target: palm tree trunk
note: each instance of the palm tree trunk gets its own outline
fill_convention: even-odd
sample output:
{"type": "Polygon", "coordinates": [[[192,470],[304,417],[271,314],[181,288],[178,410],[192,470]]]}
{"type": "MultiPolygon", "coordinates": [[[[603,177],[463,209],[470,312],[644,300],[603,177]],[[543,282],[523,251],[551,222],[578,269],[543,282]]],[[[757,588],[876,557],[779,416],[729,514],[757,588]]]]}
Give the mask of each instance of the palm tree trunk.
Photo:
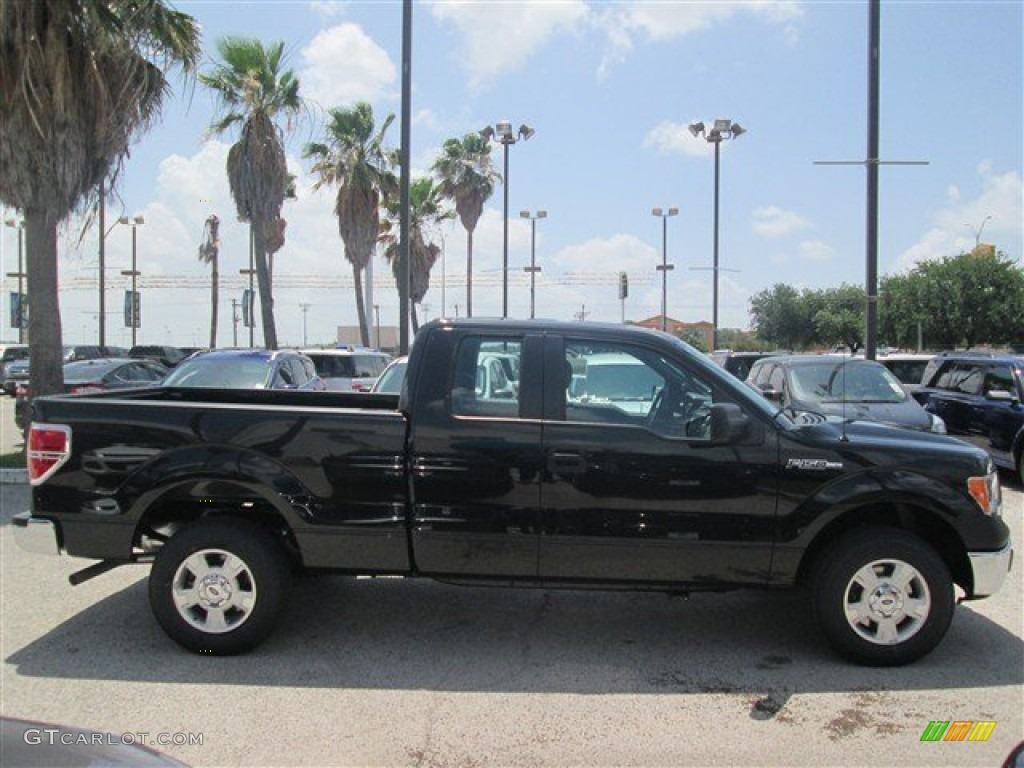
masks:
{"type": "Polygon", "coordinates": [[[265,348],[274,350],[278,348],[278,343],[273,308],[273,298],[269,273],[266,249],[266,241],[262,231],[262,226],[256,225],[254,229],[255,245],[255,262],[260,299],[265,348]]]}
{"type": "Polygon", "coordinates": [[[211,261],[211,313],[210,348],[216,348],[217,332],[217,325],[219,301],[219,278],[218,257],[215,253],[211,261]]]}
{"type": "Polygon", "coordinates": [[[32,364],[30,368],[30,387],[33,397],[63,392],[62,335],[58,289],[57,222],[48,211],[40,208],[26,208],[24,212],[26,229],[26,267],[28,290],[31,300],[29,308],[29,341],[32,364]]]}
{"type": "Polygon", "coordinates": [[[466,277],[467,291],[467,303],[466,305],[467,317],[472,317],[472,271],[473,249],[473,229],[467,229],[467,273],[466,277]]]}
{"type": "Polygon", "coordinates": [[[357,311],[360,329],[361,344],[366,347],[370,346],[369,333],[367,321],[362,282],[362,269],[353,264],[354,286],[355,290],[357,311]]]}
{"type": "Polygon", "coordinates": [[[414,335],[419,331],[419,325],[418,318],[415,304],[410,303],[410,310],[412,330],[414,335]]]}

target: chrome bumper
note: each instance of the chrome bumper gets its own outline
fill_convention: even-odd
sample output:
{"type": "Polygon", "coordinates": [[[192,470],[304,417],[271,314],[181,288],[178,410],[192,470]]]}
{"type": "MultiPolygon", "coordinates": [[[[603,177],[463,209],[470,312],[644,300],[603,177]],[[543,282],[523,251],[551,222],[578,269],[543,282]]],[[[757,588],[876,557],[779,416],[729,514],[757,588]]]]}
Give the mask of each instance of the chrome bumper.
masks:
{"type": "Polygon", "coordinates": [[[995,594],[1001,587],[1012,566],[1013,554],[1012,541],[1001,550],[994,552],[968,552],[973,576],[973,588],[970,599],[982,598],[995,594]]]}
{"type": "Polygon", "coordinates": [[[20,548],[26,551],[37,554],[60,555],[60,550],[56,524],[50,520],[34,517],[28,511],[15,515],[12,519],[14,530],[15,539],[20,548]]]}

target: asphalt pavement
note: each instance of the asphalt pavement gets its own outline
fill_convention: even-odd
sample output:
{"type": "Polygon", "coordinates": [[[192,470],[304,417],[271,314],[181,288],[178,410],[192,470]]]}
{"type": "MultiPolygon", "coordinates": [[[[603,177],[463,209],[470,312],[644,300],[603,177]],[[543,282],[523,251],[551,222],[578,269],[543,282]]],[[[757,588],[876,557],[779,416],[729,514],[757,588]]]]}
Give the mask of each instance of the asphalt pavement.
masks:
{"type": "MultiPolygon", "coordinates": [[[[66,577],[90,562],[24,553],[13,542],[9,516],[29,505],[27,485],[0,486],[0,710],[4,715],[105,731],[122,740],[144,743],[194,766],[219,766],[590,766],[998,766],[1024,736],[1024,572],[1018,563],[999,595],[959,606],[948,636],[935,652],[917,664],[897,669],[862,669],[837,659],[816,630],[803,594],[749,591],[694,595],[689,601],[652,594],[463,588],[422,580],[366,579],[320,576],[295,579],[284,625],[253,654],[233,658],[204,657],[184,652],[162,634],[149,612],[144,566],[123,567],[72,589],[66,577]],[[933,721],[995,722],[986,742],[925,742],[921,738],[933,721]]],[[[1017,483],[1006,487],[1004,513],[1020,548],[1024,494],[1017,483]]]]}

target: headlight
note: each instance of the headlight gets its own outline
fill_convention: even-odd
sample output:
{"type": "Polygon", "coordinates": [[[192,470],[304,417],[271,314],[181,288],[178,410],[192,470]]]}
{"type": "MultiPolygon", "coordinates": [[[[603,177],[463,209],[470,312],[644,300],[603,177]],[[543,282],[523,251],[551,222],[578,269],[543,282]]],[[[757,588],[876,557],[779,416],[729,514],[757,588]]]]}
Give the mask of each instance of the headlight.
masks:
{"type": "Polygon", "coordinates": [[[929,413],[931,421],[930,431],[939,434],[948,434],[944,420],[940,417],[934,414],[929,413]]]}
{"type": "Polygon", "coordinates": [[[1000,516],[1001,512],[1001,488],[997,471],[993,467],[985,477],[969,477],[967,484],[969,493],[979,506],[985,515],[1000,516]]]}

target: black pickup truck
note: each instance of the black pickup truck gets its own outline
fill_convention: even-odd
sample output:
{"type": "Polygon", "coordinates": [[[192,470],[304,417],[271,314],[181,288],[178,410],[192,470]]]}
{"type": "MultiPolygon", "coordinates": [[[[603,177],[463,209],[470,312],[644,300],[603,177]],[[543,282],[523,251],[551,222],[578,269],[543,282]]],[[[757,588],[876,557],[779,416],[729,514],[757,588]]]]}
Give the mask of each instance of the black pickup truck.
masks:
{"type": "Polygon", "coordinates": [[[949,628],[956,600],[986,597],[999,589],[1013,561],[1009,531],[1001,517],[1001,487],[991,460],[982,450],[949,437],[784,413],[681,341],[662,333],[618,325],[444,319],[424,326],[415,340],[402,395],[206,390],[159,388],[35,400],[27,450],[33,509],[15,519],[17,538],[26,549],[101,560],[71,577],[74,584],[125,562],[152,563],[148,594],[156,619],[173,640],[196,652],[228,654],[250,650],[269,634],[280,617],[292,574],[304,571],[427,577],[460,584],[686,591],[807,586],[822,631],[841,654],[862,664],[895,665],[913,661],[935,648],[949,628]]]}

